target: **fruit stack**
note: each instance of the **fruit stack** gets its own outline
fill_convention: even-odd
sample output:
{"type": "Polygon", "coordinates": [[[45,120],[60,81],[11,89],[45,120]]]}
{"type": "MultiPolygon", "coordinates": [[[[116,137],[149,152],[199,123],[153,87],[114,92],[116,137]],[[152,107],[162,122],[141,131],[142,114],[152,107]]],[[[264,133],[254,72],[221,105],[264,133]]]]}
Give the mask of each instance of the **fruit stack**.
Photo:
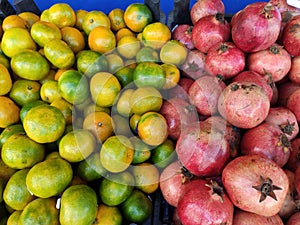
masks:
{"type": "Polygon", "coordinates": [[[107,13],[100,9],[87,10],[83,9],[74,10],[71,5],[63,2],[56,3],[40,12],[24,11],[6,16],[1,23],[0,86],[0,224],[44,224],[81,225],[104,224],[182,224],[186,225],[207,224],[283,224],[292,225],[300,221],[300,186],[299,133],[300,111],[299,105],[300,9],[290,6],[285,1],[253,2],[229,18],[225,18],[226,10],[221,0],[197,0],[185,13],[190,17],[186,20],[178,20],[180,10],[176,7],[186,7],[188,0],[181,4],[176,1],[175,9],[166,21],[161,20],[160,14],[153,9],[159,5],[136,2],[121,8],[115,8],[107,13]]]}

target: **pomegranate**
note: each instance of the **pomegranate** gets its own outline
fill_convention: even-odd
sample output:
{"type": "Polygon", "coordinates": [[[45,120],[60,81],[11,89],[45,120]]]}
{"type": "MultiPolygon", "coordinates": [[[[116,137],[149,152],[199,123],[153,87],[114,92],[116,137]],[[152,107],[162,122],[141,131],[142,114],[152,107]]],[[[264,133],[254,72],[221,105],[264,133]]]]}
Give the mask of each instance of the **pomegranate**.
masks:
{"type": "Polygon", "coordinates": [[[288,219],[288,220],[286,224],[287,225],[300,225],[300,211],[296,212],[288,219]]]}
{"type": "Polygon", "coordinates": [[[273,44],[275,43],[279,35],[281,26],[281,15],[277,7],[270,3],[264,2],[254,2],[256,3],[249,4],[242,10],[231,25],[232,25],[231,33],[233,42],[242,50],[245,52],[254,52],[269,48],[273,44]],[[255,27],[255,29],[252,28],[255,27]]]}
{"type": "Polygon", "coordinates": [[[223,90],[226,86],[226,84],[218,77],[206,75],[201,77],[194,81],[194,82],[189,89],[188,93],[191,104],[195,105],[198,112],[202,115],[209,116],[217,113],[217,104],[219,96],[223,90]]]}
{"type": "Polygon", "coordinates": [[[278,99],[279,98],[277,84],[273,82],[272,81],[271,85],[270,85],[273,91],[273,95],[270,102],[271,104],[271,106],[273,106],[277,105],[278,99]]]}
{"type": "Polygon", "coordinates": [[[281,13],[284,12],[288,11],[292,12],[296,12],[300,13],[300,9],[292,6],[288,4],[286,0],[270,0],[270,3],[274,5],[278,8],[281,13]]]}
{"type": "Polygon", "coordinates": [[[225,189],[233,204],[238,208],[245,211],[254,213],[268,217],[276,215],[280,210],[286,197],[288,191],[289,183],[288,177],[281,167],[278,166],[274,161],[259,155],[243,155],[235,158],[228,163],[223,170],[222,175],[222,182],[225,189]]]}
{"type": "Polygon", "coordinates": [[[189,124],[193,122],[198,121],[198,115],[195,107],[188,102],[180,98],[172,98],[164,101],[161,107],[160,112],[165,118],[167,122],[168,127],[168,131],[169,137],[173,140],[177,140],[179,137],[182,130],[189,124]]]}
{"type": "Polygon", "coordinates": [[[189,78],[191,78],[195,80],[203,76],[208,74],[207,71],[205,64],[205,60],[206,54],[197,49],[195,49],[191,51],[190,50],[185,61],[180,67],[180,68],[185,76],[189,78]]]}
{"type": "Polygon", "coordinates": [[[197,0],[192,6],[190,13],[190,17],[193,24],[197,24],[195,23],[201,18],[209,15],[213,15],[217,13],[225,13],[225,8],[223,3],[222,0],[197,0]]]}
{"type": "Polygon", "coordinates": [[[282,37],[282,41],[283,45],[288,52],[293,56],[300,56],[300,15],[295,15],[297,16],[292,17],[286,24],[283,31],[282,37]]]}
{"type": "Polygon", "coordinates": [[[241,142],[241,152],[243,155],[256,154],[267,157],[275,162],[278,166],[283,167],[286,163],[290,155],[291,145],[286,135],[282,132],[280,128],[271,124],[263,122],[259,125],[253,128],[246,131],[242,137],[241,142]]]}
{"type": "Polygon", "coordinates": [[[273,96],[273,90],[272,88],[273,82],[269,83],[268,78],[267,76],[263,76],[256,72],[247,70],[244,70],[233,78],[232,81],[233,82],[244,82],[242,81],[252,82],[264,89],[264,90],[267,94],[270,102],[273,96]]]}
{"type": "Polygon", "coordinates": [[[294,173],[295,176],[294,179],[295,188],[298,194],[300,193],[300,167],[297,167],[294,173]]]}
{"type": "Polygon", "coordinates": [[[178,201],[180,196],[181,190],[186,182],[189,182],[191,178],[192,178],[190,173],[189,175],[187,172],[182,166],[179,161],[175,161],[164,168],[160,176],[160,184],[159,182],[161,192],[166,202],[172,206],[177,207],[178,201]]]}
{"type": "Polygon", "coordinates": [[[248,69],[259,73],[263,75],[267,72],[271,75],[274,82],[276,82],[284,78],[288,73],[291,67],[291,57],[289,53],[281,46],[276,43],[270,47],[266,49],[255,52],[252,53],[248,55],[247,61],[248,69]]]}
{"type": "Polygon", "coordinates": [[[293,82],[297,84],[300,84],[300,56],[298,56],[293,58],[292,57],[291,67],[289,73],[289,79],[293,82]]]}
{"type": "Polygon", "coordinates": [[[279,212],[278,215],[282,218],[286,220],[288,218],[294,213],[297,211],[297,204],[294,198],[296,193],[296,191],[294,181],[295,176],[293,172],[289,170],[285,169],[284,171],[286,174],[289,180],[289,187],[287,195],[282,207],[279,212]]]}
{"type": "Polygon", "coordinates": [[[265,122],[272,124],[278,127],[286,136],[289,140],[291,140],[296,137],[299,131],[299,127],[297,121],[297,120],[293,112],[287,108],[283,106],[278,106],[280,107],[271,107],[269,111],[269,113],[266,119],[265,118],[265,122]]]}
{"type": "Polygon", "coordinates": [[[210,123],[215,127],[221,131],[223,131],[226,139],[228,141],[230,148],[230,152],[231,158],[233,158],[237,156],[240,152],[239,148],[240,148],[241,133],[241,129],[238,128],[234,126],[227,121],[225,119],[218,115],[214,115],[216,116],[211,116],[206,119],[205,121],[210,123]],[[224,129],[225,127],[225,131],[224,129]]]}
{"type": "Polygon", "coordinates": [[[230,24],[225,20],[224,15],[225,14],[219,13],[218,13],[214,15],[209,15],[202,18],[198,20],[198,21],[194,26],[193,30],[192,31],[192,39],[194,44],[197,49],[205,53],[207,53],[210,48],[220,42],[225,42],[229,40],[230,36],[230,24]]]}
{"type": "Polygon", "coordinates": [[[300,85],[297,84],[293,82],[289,81],[283,83],[278,85],[278,105],[284,106],[288,105],[287,104],[288,99],[293,92],[300,89],[300,85]]]}
{"type": "Polygon", "coordinates": [[[162,90],[163,96],[166,99],[176,98],[180,98],[186,101],[189,101],[188,91],[191,85],[193,84],[194,80],[190,78],[185,77],[181,77],[177,85],[174,87],[170,89],[167,89],[165,92],[163,91],[162,90]]]}
{"type": "Polygon", "coordinates": [[[181,197],[179,199],[177,209],[178,216],[183,225],[188,225],[216,224],[232,224],[233,218],[234,208],[226,193],[224,192],[222,187],[214,180],[196,179],[186,184],[184,189],[182,189],[181,197]]]}
{"type": "Polygon", "coordinates": [[[300,89],[299,89],[295,91],[288,97],[286,107],[291,110],[294,114],[298,122],[300,122],[300,109],[299,105],[300,99],[300,89]]]}
{"type": "Polygon", "coordinates": [[[219,113],[233,125],[237,127],[247,129],[252,128],[262,123],[267,116],[269,111],[270,105],[270,101],[265,91],[259,86],[251,82],[233,82],[226,86],[223,91],[218,100],[218,109],[219,113]]]}
{"type": "Polygon", "coordinates": [[[266,217],[255,213],[243,211],[244,210],[236,209],[234,215],[233,225],[252,225],[256,224],[258,225],[262,224],[267,225],[284,225],[283,221],[282,220],[278,214],[274,215],[275,216],[266,217]]]}
{"type": "Polygon", "coordinates": [[[203,121],[198,121],[187,126],[182,132],[176,144],[176,151],[179,159],[185,168],[193,174],[200,177],[208,177],[217,176],[221,174],[222,170],[229,160],[230,158],[230,147],[224,135],[225,127],[222,129],[218,127],[211,123],[203,121]]]}
{"type": "Polygon", "coordinates": [[[219,43],[215,44],[217,45],[211,47],[208,51],[205,60],[206,67],[207,67],[210,74],[215,75],[222,75],[223,79],[228,79],[233,77],[237,74],[241,72],[245,67],[245,55],[243,51],[236,47],[234,43],[230,42],[223,42],[219,43]]]}
{"type": "Polygon", "coordinates": [[[286,164],[286,168],[294,172],[297,168],[298,167],[300,167],[300,138],[296,138],[291,141],[291,146],[292,152],[291,150],[290,156],[287,163],[286,164]]]}
{"type": "Polygon", "coordinates": [[[181,24],[177,26],[172,30],[172,39],[177,40],[183,44],[189,49],[191,50],[194,49],[194,45],[192,41],[192,37],[191,37],[193,26],[188,24],[181,24]]]}

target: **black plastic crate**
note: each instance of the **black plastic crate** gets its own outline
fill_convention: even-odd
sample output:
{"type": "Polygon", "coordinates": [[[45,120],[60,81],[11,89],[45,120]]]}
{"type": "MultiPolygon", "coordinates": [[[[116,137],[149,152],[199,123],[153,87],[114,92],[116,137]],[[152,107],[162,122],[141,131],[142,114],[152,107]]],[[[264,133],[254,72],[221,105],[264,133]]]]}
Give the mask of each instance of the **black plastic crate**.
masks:
{"type": "Polygon", "coordinates": [[[14,0],[13,3],[16,9],[16,13],[18,14],[24,12],[31,12],[37,14],[35,15],[40,15],[41,13],[40,9],[38,7],[34,1],[35,0],[14,0]]]}
{"type": "Polygon", "coordinates": [[[6,17],[10,15],[16,14],[16,12],[14,8],[8,1],[9,0],[0,0],[0,19],[2,20],[6,17]]]}

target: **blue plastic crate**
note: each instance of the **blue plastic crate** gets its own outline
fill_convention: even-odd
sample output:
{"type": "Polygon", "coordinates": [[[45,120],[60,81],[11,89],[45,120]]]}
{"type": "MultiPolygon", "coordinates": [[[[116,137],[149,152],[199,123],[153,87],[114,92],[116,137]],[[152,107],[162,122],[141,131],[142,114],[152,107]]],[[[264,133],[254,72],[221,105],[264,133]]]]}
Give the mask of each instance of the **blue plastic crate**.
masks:
{"type": "MultiPolygon", "coordinates": [[[[35,0],[36,5],[38,6],[41,11],[48,8],[52,5],[59,2],[64,2],[70,4],[74,10],[80,9],[91,10],[99,10],[103,11],[107,13],[111,10],[115,8],[120,8],[124,9],[130,4],[134,2],[145,2],[141,0],[83,0],[46,0],[48,1],[42,0],[35,0]]],[[[225,10],[226,14],[231,15],[243,8],[248,4],[256,1],[253,0],[222,0],[225,6],[225,10]]],[[[161,10],[167,15],[173,8],[174,0],[161,0],[160,2],[161,10]]],[[[191,0],[189,5],[193,5],[197,0],[191,0]]],[[[10,3],[13,4],[13,0],[9,0],[10,3]]],[[[263,1],[268,1],[264,0],[260,0],[263,1]]]]}

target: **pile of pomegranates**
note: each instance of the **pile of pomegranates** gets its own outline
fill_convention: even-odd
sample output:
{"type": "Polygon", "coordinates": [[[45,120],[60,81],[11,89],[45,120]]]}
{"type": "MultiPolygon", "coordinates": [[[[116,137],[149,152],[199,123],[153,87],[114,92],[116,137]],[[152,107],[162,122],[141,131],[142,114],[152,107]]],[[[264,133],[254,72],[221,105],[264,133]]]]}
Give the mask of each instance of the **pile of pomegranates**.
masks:
{"type": "Polygon", "coordinates": [[[162,109],[167,118],[171,137],[176,144],[177,160],[163,169],[160,178],[160,188],[164,198],[174,209],[174,224],[192,225],[203,224],[230,225],[267,224],[278,225],[282,224],[293,225],[300,224],[300,135],[299,131],[300,113],[300,9],[288,5],[285,0],[271,0],[267,2],[253,2],[229,18],[225,18],[226,10],[221,0],[197,0],[191,9],[190,13],[192,24],[179,24],[173,30],[173,38],[181,42],[190,50],[185,62],[180,66],[182,77],[178,86],[168,93],[170,100],[162,109]],[[173,111],[169,111],[171,105],[173,111]]]}

